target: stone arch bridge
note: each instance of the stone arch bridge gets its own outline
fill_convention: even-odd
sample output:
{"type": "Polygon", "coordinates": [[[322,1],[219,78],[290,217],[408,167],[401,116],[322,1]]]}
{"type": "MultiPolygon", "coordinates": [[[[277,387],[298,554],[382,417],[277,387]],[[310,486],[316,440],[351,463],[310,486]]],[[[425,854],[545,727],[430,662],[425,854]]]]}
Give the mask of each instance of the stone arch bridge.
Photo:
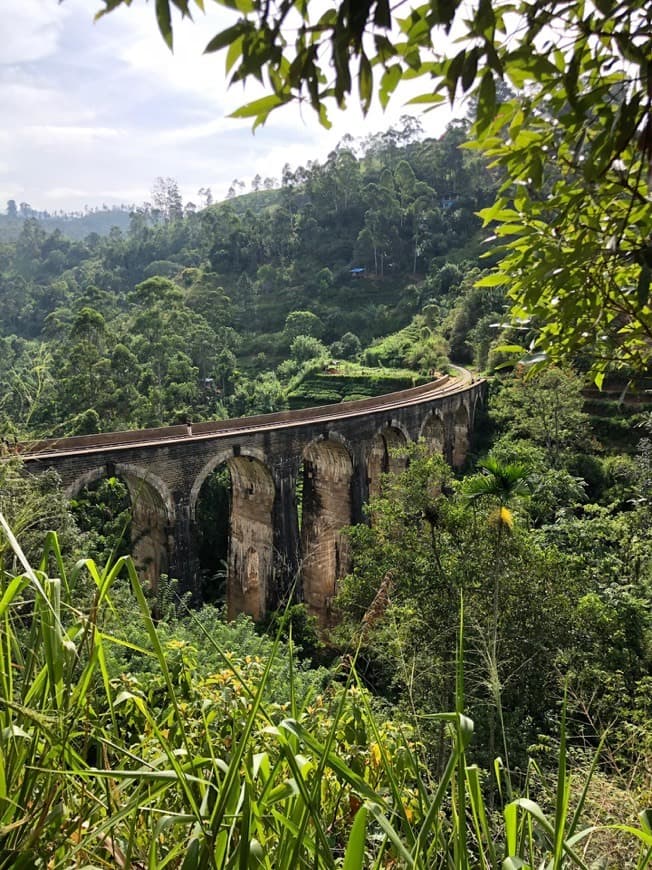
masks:
{"type": "Polygon", "coordinates": [[[258,619],[284,599],[296,578],[298,595],[323,624],[327,624],[338,580],[350,566],[343,527],[364,521],[363,504],[380,490],[380,474],[405,467],[392,449],[422,438],[456,468],[464,464],[477,407],[484,395],[484,381],[444,377],[423,386],[366,400],[239,419],[42,441],[20,446],[28,472],[37,473],[54,467],[71,497],[88,484],[105,476],[120,476],[129,488],[133,509],[132,529],[134,558],[142,576],[154,584],[162,572],[178,579],[197,595],[199,566],[194,518],[200,490],[209,473],[226,464],[231,478],[228,559],[227,600],[229,615],[245,612],[258,619]],[[300,513],[298,509],[297,483],[301,474],[303,485],[300,513]]]}

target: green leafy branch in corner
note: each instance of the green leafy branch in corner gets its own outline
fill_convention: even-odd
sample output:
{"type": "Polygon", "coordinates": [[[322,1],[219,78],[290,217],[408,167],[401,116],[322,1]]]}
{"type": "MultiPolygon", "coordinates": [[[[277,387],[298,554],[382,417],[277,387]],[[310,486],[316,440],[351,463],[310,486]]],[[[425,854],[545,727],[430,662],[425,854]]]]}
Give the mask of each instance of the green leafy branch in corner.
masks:
{"type": "MultiPolygon", "coordinates": [[[[652,12],[645,0],[602,0],[588,7],[584,2],[479,0],[471,7],[441,0],[390,7],[388,0],[343,1],[325,10],[306,0],[216,0],[240,17],[210,40],[206,52],[226,50],[226,73],[230,83],[252,79],[265,83],[269,94],[235,111],[237,117],[253,117],[255,127],[265,121],[273,110],[294,100],[307,101],[328,127],[327,105],[342,107],[355,89],[365,113],[375,94],[384,108],[401,81],[426,76],[430,88],[410,101],[426,110],[464,95],[474,98],[477,147],[492,157],[506,180],[495,206],[482,212],[486,225],[495,224],[506,257],[482,286],[505,285],[513,302],[513,317],[530,318],[538,329],[535,347],[556,360],[589,352],[598,384],[609,368],[626,366],[645,371],[652,359],[652,309],[649,302],[652,267],[652,206],[649,196],[652,158],[652,12]],[[518,90],[516,99],[502,99],[505,84],[518,90]],[[441,54],[451,32],[462,34],[441,54]]],[[[157,21],[164,39],[172,46],[171,6],[189,16],[191,0],[156,0],[157,21]]],[[[104,0],[103,14],[130,0],[104,0]]]]}
{"type": "MultiPolygon", "coordinates": [[[[495,271],[478,282],[483,286],[505,285],[514,304],[513,315],[532,322],[538,329],[536,348],[557,359],[587,354],[593,359],[593,371],[599,384],[607,370],[617,365],[645,371],[652,357],[652,309],[650,305],[650,280],[652,265],[652,205],[649,198],[649,176],[651,167],[650,98],[644,91],[650,72],[643,63],[637,76],[635,61],[620,57],[607,36],[593,44],[587,36],[578,40],[571,62],[577,79],[569,81],[568,54],[560,50],[551,52],[548,71],[528,98],[505,104],[488,124],[477,122],[478,146],[502,170],[505,180],[494,205],[480,212],[486,226],[493,224],[504,255],[495,271]]],[[[530,78],[510,68],[507,73],[514,86],[528,85],[530,78]]],[[[592,20],[592,31],[600,31],[597,20],[592,20]]]]}

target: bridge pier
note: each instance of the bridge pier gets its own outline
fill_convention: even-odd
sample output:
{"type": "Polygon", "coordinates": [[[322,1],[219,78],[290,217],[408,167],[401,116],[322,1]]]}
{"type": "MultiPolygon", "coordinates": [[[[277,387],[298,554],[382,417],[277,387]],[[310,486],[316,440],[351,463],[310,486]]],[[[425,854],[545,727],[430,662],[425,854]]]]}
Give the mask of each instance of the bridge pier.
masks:
{"type": "Polygon", "coordinates": [[[273,573],[273,547],[274,541],[273,508],[275,497],[275,485],[269,469],[254,457],[240,455],[231,459],[228,464],[232,483],[231,491],[230,530],[228,553],[227,612],[229,618],[234,618],[239,613],[246,613],[259,622],[265,615],[273,573]]]}
{"type": "Polygon", "coordinates": [[[350,489],[351,507],[351,519],[349,524],[358,524],[366,521],[364,506],[369,501],[369,487],[365,444],[355,444],[352,449],[352,459],[353,465],[352,469],[350,489]]]}
{"type": "MultiPolygon", "coordinates": [[[[347,574],[350,564],[348,540],[342,530],[353,522],[354,467],[351,454],[344,444],[330,433],[330,437],[313,440],[305,450],[303,456],[303,496],[301,530],[301,587],[302,597],[310,613],[317,617],[322,628],[332,624],[332,600],[336,593],[338,580],[347,574]]],[[[361,499],[358,491],[356,500],[361,499]]]]}
{"type": "Polygon", "coordinates": [[[382,475],[390,473],[399,474],[407,468],[407,457],[400,454],[407,450],[408,437],[389,420],[386,428],[377,434],[373,440],[368,454],[366,458],[366,490],[363,501],[367,503],[369,499],[380,496],[382,491],[382,475]]]}

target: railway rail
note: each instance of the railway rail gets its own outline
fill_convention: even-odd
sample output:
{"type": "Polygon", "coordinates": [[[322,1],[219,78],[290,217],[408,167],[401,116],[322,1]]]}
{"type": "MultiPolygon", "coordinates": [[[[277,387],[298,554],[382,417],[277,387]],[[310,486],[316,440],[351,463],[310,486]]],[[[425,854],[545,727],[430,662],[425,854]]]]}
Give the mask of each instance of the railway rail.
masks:
{"type": "Polygon", "coordinates": [[[256,416],[148,429],[86,435],[19,443],[16,451],[26,461],[75,455],[91,454],[108,450],[126,450],[227,437],[254,432],[320,424],[381,411],[389,411],[466,391],[479,381],[465,369],[455,367],[459,377],[443,376],[430,383],[405,390],[361,400],[256,416]]]}

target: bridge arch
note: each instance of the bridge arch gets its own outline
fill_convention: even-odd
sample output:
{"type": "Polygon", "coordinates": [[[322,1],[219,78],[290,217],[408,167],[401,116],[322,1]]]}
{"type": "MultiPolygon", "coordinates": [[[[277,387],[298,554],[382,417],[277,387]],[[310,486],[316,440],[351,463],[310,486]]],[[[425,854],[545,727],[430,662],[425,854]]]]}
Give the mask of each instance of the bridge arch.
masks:
{"type": "Polygon", "coordinates": [[[419,437],[424,440],[430,452],[442,455],[446,453],[446,421],[439,410],[435,409],[428,414],[421,427],[419,437]]]}
{"type": "MultiPolygon", "coordinates": [[[[190,499],[190,515],[192,520],[194,520],[197,503],[201,489],[208,476],[222,465],[228,464],[231,459],[236,458],[232,448],[217,450],[213,455],[203,466],[196,476],[191,488],[190,499]]],[[[244,457],[258,460],[261,464],[266,465],[266,457],[263,451],[254,447],[247,447],[247,449],[238,454],[244,457]]]]}
{"type": "Polygon", "coordinates": [[[392,473],[399,474],[407,468],[407,455],[397,455],[400,450],[405,451],[410,440],[405,428],[395,421],[391,421],[388,425],[379,430],[373,438],[367,457],[367,479],[370,498],[377,497],[381,494],[381,483],[383,474],[392,473]]]}
{"type": "Polygon", "coordinates": [[[301,572],[303,597],[310,612],[317,617],[323,627],[331,622],[331,601],[337,590],[337,581],[347,573],[350,564],[348,541],[342,530],[352,523],[352,494],[353,466],[352,454],[345,445],[344,440],[335,433],[329,433],[328,437],[312,441],[303,452],[303,476],[301,542],[302,566],[301,572]]]}
{"type": "Polygon", "coordinates": [[[146,469],[134,464],[116,463],[113,467],[99,466],[84,473],[66,488],[67,497],[72,498],[85,488],[100,480],[113,476],[120,478],[127,487],[131,503],[131,550],[134,563],[140,576],[155,588],[161,575],[168,572],[172,550],[171,533],[175,520],[174,502],[167,486],[160,477],[146,469]]]}
{"type": "Polygon", "coordinates": [[[253,450],[235,456],[232,450],[219,452],[206,463],[195,479],[191,492],[191,517],[194,522],[201,489],[210,474],[223,466],[229,471],[230,491],[228,515],[227,573],[227,612],[230,619],[243,612],[258,621],[264,617],[273,570],[273,509],[275,497],[275,486],[272,474],[264,462],[262,451],[253,450]]]}

